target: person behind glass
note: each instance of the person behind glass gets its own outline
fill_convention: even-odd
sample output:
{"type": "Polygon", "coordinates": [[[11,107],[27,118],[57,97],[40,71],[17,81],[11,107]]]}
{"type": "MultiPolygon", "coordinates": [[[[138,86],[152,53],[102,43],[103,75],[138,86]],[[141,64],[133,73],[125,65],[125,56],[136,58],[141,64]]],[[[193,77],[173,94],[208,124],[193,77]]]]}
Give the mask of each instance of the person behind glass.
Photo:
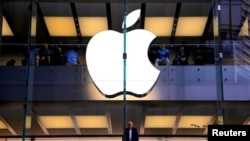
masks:
{"type": "Polygon", "coordinates": [[[54,58],[53,56],[54,61],[54,65],[64,65],[65,63],[65,59],[63,51],[61,47],[59,46],[58,45],[55,49],[54,54],[54,58]]]}
{"type": "Polygon", "coordinates": [[[35,62],[37,66],[40,65],[50,65],[51,59],[51,52],[47,43],[45,43],[42,48],[39,49],[36,53],[36,58],[35,56],[36,61],[35,62]]]}
{"type": "Polygon", "coordinates": [[[179,52],[177,52],[175,57],[173,61],[173,65],[188,65],[189,64],[188,61],[188,55],[185,51],[185,48],[184,47],[180,47],[179,52]]]}
{"type": "Polygon", "coordinates": [[[161,45],[159,50],[157,52],[155,63],[156,66],[161,65],[165,65],[169,64],[169,60],[170,52],[165,46],[166,45],[161,45]]]}
{"type": "Polygon", "coordinates": [[[124,133],[125,136],[122,137],[127,139],[123,141],[139,141],[139,136],[137,128],[136,129],[133,125],[133,122],[131,121],[129,121],[127,125],[127,127],[125,131],[125,135],[124,133]]]}
{"type": "Polygon", "coordinates": [[[77,52],[75,50],[71,49],[70,49],[65,53],[65,57],[66,65],[76,65],[80,64],[79,56],[77,52]]]}
{"type": "Polygon", "coordinates": [[[204,65],[205,63],[205,59],[201,49],[199,48],[193,53],[193,57],[194,65],[204,65]]]}
{"type": "Polygon", "coordinates": [[[6,66],[14,66],[16,62],[16,60],[14,59],[9,60],[6,64],[6,66]]]}

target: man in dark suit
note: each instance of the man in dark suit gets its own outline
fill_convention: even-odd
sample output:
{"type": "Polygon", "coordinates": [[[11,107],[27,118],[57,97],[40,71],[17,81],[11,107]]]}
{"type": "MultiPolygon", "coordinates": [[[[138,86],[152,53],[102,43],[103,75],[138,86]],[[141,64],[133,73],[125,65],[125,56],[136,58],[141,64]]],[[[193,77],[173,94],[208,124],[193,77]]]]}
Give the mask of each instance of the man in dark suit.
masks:
{"type": "Polygon", "coordinates": [[[126,134],[124,135],[127,135],[123,137],[124,139],[124,141],[135,141],[139,141],[139,136],[137,128],[136,129],[133,125],[133,122],[131,121],[128,122],[128,127],[127,127],[125,132],[126,134]],[[126,137],[126,140],[125,139],[126,137]]]}

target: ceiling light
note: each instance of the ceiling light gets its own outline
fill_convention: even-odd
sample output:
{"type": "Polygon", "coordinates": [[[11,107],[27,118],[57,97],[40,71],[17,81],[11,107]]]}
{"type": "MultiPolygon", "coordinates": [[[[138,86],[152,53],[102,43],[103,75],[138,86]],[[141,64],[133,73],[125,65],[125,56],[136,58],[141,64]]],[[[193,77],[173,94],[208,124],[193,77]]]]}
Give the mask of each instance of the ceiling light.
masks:
{"type": "Polygon", "coordinates": [[[174,18],[172,17],[147,17],[145,18],[145,22],[144,29],[145,29],[152,32],[153,33],[157,36],[170,36],[172,31],[173,22],[174,18]]]}
{"type": "Polygon", "coordinates": [[[8,129],[8,128],[4,122],[0,119],[0,129],[8,129]]]}
{"type": "Polygon", "coordinates": [[[41,122],[44,126],[44,127],[49,128],[74,128],[74,126],[70,116],[40,116],[38,117],[41,122]]]}
{"type": "Polygon", "coordinates": [[[14,35],[7,21],[3,15],[2,26],[2,36],[13,36],[14,35]]]}
{"type": "Polygon", "coordinates": [[[239,33],[239,36],[249,36],[248,25],[248,18],[247,16],[243,24],[239,33]]]}
{"type": "Polygon", "coordinates": [[[107,119],[105,115],[89,115],[87,116],[75,116],[77,123],[78,127],[81,128],[108,128],[108,126],[107,119]]]}
{"type": "Polygon", "coordinates": [[[216,17],[214,17],[213,22],[213,26],[214,36],[216,36],[217,37],[219,32],[218,31],[218,24],[219,26],[218,22],[218,18],[216,17]]]}
{"type": "Polygon", "coordinates": [[[195,36],[202,36],[204,31],[205,26],[207,21],[207,17],[179,17],[177,26],[176,31],[176,36],[188,36],[186,37],[195,36]]]}
{"type": "Polygon", "coordinates": [[[175,123],[176,117],[177,116],[170,116],[154,115],[149,115],[151,116],[146,116],[145,119],[145,128],[173,128],[175,123]]]}
{"type": "Polygon", "coordinates": [[[179,128],[206,128],[208,124],[210,124],[211,119],[212,121],[213,116],[185,116],[187,115],[183,116],[185,115],[181,116],[180,121],[178,127],[179,128]]]}
{"type": "Polygon", "coordinates": [[[93,36],[98,33],[105,30],[108,30],[108,26],[107,19],[106,17],[79,17],[78,19],[80,27],[81,33],[82,36],[86,36],[89,37],[93,36]]]}
{"type": "Polygon", "coordinates": [[[26,116],[26,124],[25,128],[26,128],[30,129],[31,127],[31,116],[26,116]]]}
{"type": "Polygon", "coordinates": [[[35,16],[32,16],[31,27],[31,36],[36,36],[36,32],[37,20],[35,16]]]}
{"type": "Polygon", "coordinates": [[[75,30],[75,25],[73,17],[54,17],[46,16],[48,17],[44,17],[46,25],[48,29],[50,36],[65,36],[63,37],[68,36],[66,37],[70,36],[73,37],[77,36],[76,29],[75,30]]]}

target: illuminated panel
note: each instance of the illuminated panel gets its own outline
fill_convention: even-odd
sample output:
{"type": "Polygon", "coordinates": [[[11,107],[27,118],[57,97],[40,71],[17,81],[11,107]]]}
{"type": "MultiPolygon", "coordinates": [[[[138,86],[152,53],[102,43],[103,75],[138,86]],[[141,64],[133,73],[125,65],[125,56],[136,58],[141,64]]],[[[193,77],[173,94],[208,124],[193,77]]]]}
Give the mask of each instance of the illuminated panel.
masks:
{"type": "Polygon", "coordinates": [[[223,120],[223,116],[219,116],[217,117],[218,119],[216,124],[223,125],[224,121],[223,120]]]}
{"type": "Polygon", "coordinates": [[[44,127],[49,128],[74,128],[74,126],[70,116],[40,116],[38,117],[41,122],[44,126],[44,127]]]}
{"type": "Polygon", "coordinates": [[[80,27],[81,35],[84,36],[92,36],[102,31],[107,30],[108,30],[108,26],[107,19],[106,17],[79,17],[78,19],[80,27]]]}
{"type": "Polygon", "coordinates": [[[48,29],[50,36],[70,36],[72,37],[77,36],[76,29],[75,30],[75,25],[73,17],[44,17],[46,25],[48,29]]]}
{"type": "Polygon", "coordinates": [[[31,116],[26,116],[26,124],[25,128],[31,128],[31,116]]]}
{"type": "Polygon", "coordinates": [[[36,29],[37,21],[35,16],[32,17],[31,28],[31,36],[36,36],[36,29]]]}
{"type": "Polygon", "coordinates": [[[108,125],[106,116],[76,116],[76,120],[79,128],[108,128],[108,125]]]}
{"type": "Polygon", "coordinates": [[[207,20],[207,17],[179,17],[177,26],[176,33],[175,35],[178,36],[202,36],[207,20]]]}
{"type": "Polygon", "coordinates": [[[210,125],[210,122],[213,117],[214,116],[181,116],[180,122],[179,123],[178,128],[206,128],[209,123],[210,125]]]}
{"type": "Polygon", "coordinates": [[[145,19],[145,23],[144,28],[149,31],[150,31],[156,35],[157,36],[170,36],[172,31],[173,22],[174,18],[172,17],[146,17],[145,19]]]}
{"type": "Polygon", "coordinates": [[[8,23],[7,24],[7,19],[6,21],[5,17],[3,17],[2,28],[2,36],[13,36],[13,33],[8,23]]]}
{"type": "Polygon", "coordinates": [[[175,123],[176,117],[177,116],[162,116],[156,115],[158,116],[153,115],[155,116],[146,116],[145,119],[145,128],[173,128],[175,123]]]}
{"type": "Polygon", "coordinates": [[[248,17],[247,17],[244,22],[239,33],[239,36],[249,36],[248,25],[248,17]]]}
{"type": "Polygon", "coordinates": [[[214,17],[213,22],[213,26],[214,30],[213,28],[215,38],[217,35],[218,37],[218,18],[216,17],[214,17]]]}
{"type": "Polygon", "coordinates": [[[0,129],[8,129],[8,128],[2,120],[0,120],[0,129]]]}

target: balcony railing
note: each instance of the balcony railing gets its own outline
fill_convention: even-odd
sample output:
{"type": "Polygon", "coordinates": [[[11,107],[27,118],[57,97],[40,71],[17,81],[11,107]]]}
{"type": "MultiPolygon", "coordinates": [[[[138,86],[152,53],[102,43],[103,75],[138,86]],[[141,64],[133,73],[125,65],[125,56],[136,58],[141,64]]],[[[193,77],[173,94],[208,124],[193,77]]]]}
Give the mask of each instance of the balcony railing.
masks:
{"type": "MultiPolygon", "coordinates": [[[[23,66],[0,66],[0,79],[1,101],[9,101],[24,100],[26,94],[32,95],[34,100],[58,101],[79,100],[122,100],[122,96],[118,96],[114,98],[108,98],[101,94],[95,86],[91,79],[86,66],[30,66],[29,70],[23,66]]],[[[128,100],[202,100],[217,100],[217,88],[221,86],[217,86],[216,70],[216,66],[212,65],[206,66],[195,66],[191,65],[187,66],[161,66],[157,68],[160,70],[160,75],[155,85],[151,91],[143,97],[137,98],[129,95],[128,100]]],[[[250,92],[249,94],[250,83],[249,66],[244,66],[224,65],[222,68],[222,79],[224,100],[237,100],[250,101],[250,92]]]]}

